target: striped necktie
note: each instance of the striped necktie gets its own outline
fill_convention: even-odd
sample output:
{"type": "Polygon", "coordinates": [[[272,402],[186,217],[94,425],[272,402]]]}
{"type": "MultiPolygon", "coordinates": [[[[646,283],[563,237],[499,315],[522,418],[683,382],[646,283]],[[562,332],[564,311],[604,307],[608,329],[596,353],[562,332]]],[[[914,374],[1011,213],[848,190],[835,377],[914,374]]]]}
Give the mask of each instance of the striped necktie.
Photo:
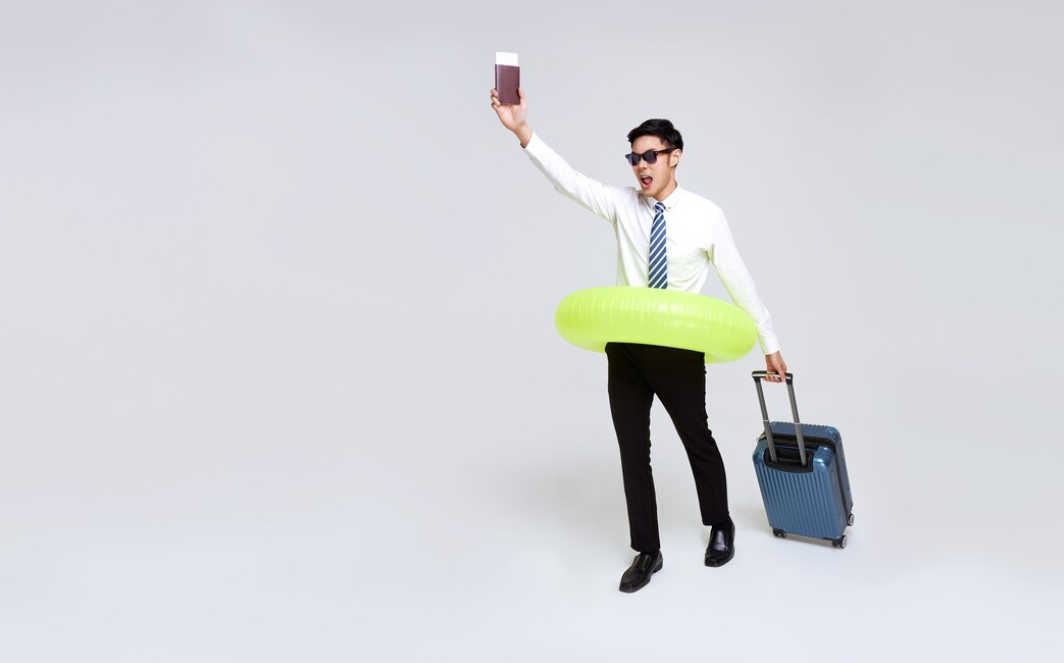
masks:
{"type": "Polygon", "coordinates": [[[664,215],[665,205],[661,202],[657,202],[655,206],[656,211],[651,230],[650,237],[648,283],[649,287],[654,288],[667,289],[666,227],[664,215]]]}

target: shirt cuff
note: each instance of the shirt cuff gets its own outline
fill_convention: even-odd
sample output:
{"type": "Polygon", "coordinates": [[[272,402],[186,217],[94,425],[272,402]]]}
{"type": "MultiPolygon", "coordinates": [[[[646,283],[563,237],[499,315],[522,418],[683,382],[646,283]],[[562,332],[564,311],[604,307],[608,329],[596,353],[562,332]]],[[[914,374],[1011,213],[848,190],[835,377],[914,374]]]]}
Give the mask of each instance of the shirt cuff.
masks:
{"type": "Polygon", "coordinates": [[[541,159],[543,155],[543,148],[545,147],[545,143],[540,139],[537,133],[534,132],[527,145],[523,148],[529,155],[538,159],[541,159]]]}
{"type": "Polygon", "coordinates": [[[780,351],[780,346],[778,342],[775,338],[769,339],[763,339],[759,338],[759,342],[762,352],[766,356],[780,351]]]}
{"type": "Polygon", "coordinates": [[[761,350],[764,355],[769,355],[780,351],[780,344],[775,334],[771,331],[764,333],[760,330],[758,330],[758,339],[761,350]]]}

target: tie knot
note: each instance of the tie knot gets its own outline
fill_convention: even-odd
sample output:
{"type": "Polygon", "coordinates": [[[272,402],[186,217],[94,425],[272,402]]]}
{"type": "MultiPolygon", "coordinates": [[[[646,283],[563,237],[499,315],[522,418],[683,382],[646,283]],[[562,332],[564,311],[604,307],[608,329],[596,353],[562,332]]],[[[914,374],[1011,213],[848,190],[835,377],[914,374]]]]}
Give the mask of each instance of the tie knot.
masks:
{"type": "Polygon", "coordinates": [[[665,209],[665,205],[661,202],[657,202],[655,205],[655,209],[658,213],[662,213],[665,209]]]}

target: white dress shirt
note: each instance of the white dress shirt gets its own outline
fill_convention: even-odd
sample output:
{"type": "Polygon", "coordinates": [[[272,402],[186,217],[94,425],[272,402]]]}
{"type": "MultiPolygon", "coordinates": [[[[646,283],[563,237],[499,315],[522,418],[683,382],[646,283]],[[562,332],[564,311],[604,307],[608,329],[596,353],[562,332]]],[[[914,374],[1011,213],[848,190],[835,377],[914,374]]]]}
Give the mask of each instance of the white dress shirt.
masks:
{"type": "MultiPolygon", "coordinates": [[[[758,295],[754,282],[740,256],[723,213],[713,202],[678,186],[665,200],[668,289],[700,293],[708,274],[708,265],[713,264],[720,280],[734,302],[754,319],[762,352],[767,355],[779,351],[779,343],[773,331],[770,314],[758,295]]],[[[560,192],[608,221],[614,226],[618,250],[617,285],[648,287],[649,239],[656,201],[632,187],[616,187],[602,184],[577,172],[534,133],[524,151],[560,192]]]]}

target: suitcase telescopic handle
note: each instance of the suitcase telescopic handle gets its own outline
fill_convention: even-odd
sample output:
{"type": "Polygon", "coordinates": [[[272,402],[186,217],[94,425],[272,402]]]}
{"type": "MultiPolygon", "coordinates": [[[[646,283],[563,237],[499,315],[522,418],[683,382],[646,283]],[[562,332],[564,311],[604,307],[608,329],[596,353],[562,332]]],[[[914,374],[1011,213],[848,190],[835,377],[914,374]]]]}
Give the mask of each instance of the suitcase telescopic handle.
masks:
{"type": "MultiPolygon", "coordinates": [[[[778,461],[765,400],[761,380],[770,374],[777,375],[775,371],[758,370],[752,372],[758,394],[767,444],[772,462],[778,461]]],[[[804,468],[807,463],[807,456],[793,386],[793,373],[787,372],[785,376],[794,423],[801,464],[804,468]]]]}

